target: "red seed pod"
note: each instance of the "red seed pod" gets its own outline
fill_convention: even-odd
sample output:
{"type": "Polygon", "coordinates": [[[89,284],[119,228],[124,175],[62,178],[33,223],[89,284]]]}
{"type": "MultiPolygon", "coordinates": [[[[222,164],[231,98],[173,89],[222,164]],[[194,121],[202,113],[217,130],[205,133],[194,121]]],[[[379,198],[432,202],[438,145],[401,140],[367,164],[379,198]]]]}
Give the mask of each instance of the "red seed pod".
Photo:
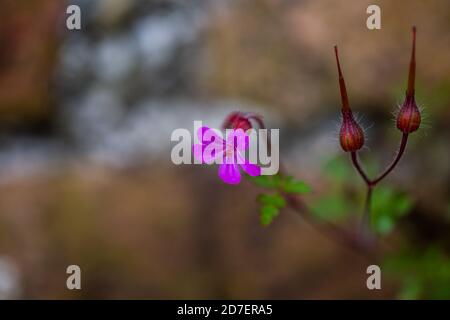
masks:
{"type": "Polygon", "coordinates": [[[353,116],[351,110],[342,110],[342,116],[343,120],[339,135],[340,141],[341,146],[344,151],[349,152],[353,152],[359,150],[364,144],[364,133],[361,127],[356,121],[353,116]]]}
{"type": "Polygon", "coordinates": [[[416,29],[417,28],[413,27],[413,38],[412,51],[409,69],[408,82],[408,87],[406,92],[406,96],[405,100],[400,109],[397,115],[396,124],[398,129],[404,133],[410,133],[415,131],[419,128],[421,121],[421,116],[420,111],[415,101],[415,92],[414,88],[415,78],[415,51],[416,33],[416,29]]]}
{"type": "Polygon", "coordinates": [[[237,111],[230,114],[226,119],[224,123],[224,127],[227,128],[238,129],[242,129],[244,132],[253,127],[250,121],[250,116],[246,113],[241,112],[237,111]]]}
{"type": "Polygon", "coordinates": [[[417,106],[413,96],[407,96],[404,102],[397,115],[396,124],[398,129],[404,133],[411,133],[415,131],[419,128],[421,121],[421,115],[418,107],[417,106]]]}
{"type": "Polygon", "coordinates": [[[337,65],[338,69],[340,90],[342,103],[342,124],[339,135],[340,143],[344,151],[349,152],[353,152],[359,150],[364,144],[364,132],[360,126],[356,121],[353,116],[352,112],[350,108],[345,83],[341,69],[338,54],[338,50],[336,45],[335,48],[335,52],[337,65]]]}

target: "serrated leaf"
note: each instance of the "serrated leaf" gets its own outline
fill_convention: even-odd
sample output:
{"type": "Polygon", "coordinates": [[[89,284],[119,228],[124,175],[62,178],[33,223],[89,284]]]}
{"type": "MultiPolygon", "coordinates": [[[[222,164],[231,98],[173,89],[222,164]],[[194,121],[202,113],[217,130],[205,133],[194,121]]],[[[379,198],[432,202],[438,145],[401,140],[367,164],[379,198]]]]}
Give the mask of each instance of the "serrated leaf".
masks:
{"type": "Polygon", "coordinates": [[[261,225],[266,226],[268,226],[279,213],[279,209],[274,206],[270,205],[266,205],[262,207],[261,206],[260,217],[260,221],[261,225]]]}
{"type": "Polygon", "coordinates": [[[270,205],[279,208],[284,208],[286,204],[285,200],[280,194],[276,193],[274,194],[259,194],[257,200],[263,205],[270,205]]]}
{"type": "Polygon", "coordinates": [[[278,188],[280,183],[280,179],[279,175],[262,175],[258,176],[254,176],[256,177],[248,176],[247,176],[250,181],[257,186],[264,188],[278,188]]]}

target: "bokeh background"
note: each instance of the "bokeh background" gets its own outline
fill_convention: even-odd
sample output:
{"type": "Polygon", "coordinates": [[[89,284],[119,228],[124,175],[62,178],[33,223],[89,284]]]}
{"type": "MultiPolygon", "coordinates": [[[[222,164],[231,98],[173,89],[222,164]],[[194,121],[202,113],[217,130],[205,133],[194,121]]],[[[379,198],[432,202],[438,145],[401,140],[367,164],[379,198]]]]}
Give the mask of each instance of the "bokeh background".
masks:
{"type": "Polygon", "coordinates": [[[450,129],[450,12],[447,0],[406,1],[259,0],[255,1],[197,0],[98,0],[86,1],[32,0],[28,1],[2,0],[0,4],[0,298],[170,298],[244,298],[307,299],[450,298],[450,129]],[[361,156],[373,174],[383,168],[393,156],[400,137],[391,114],[403,100],[410,54],[412,24],[418,27],[416,96],[427,118],[421,129],[413,134],[402,162],[376,194],[374,208],[383,249],[376,258],[350,250],[304,222],[293,212],[285,209],[269,227],[260,227],[256,197],[261,190],[246,181],[235,187],[222,184],[214,167],[175,165],[170,162],[170,133],[177,128],[193,129],[193,120],[201,120],[209,126],[218,127],[229,112],[237,110],[257,112],[264,116],[267,127],[280,128],[281,157],[289,172],[308,183],[314,191],[303,198],[312,206],[317,217],[347,226],[358,220],[365,187],[349,166],[349,162],[338,146],[336,135],[340,104],[333,45],[338,44],[352,108],[360,113],[370,141],[361,156]],[[366,287],[366,267],[374,263],[382,266],[382,290],[369,291],[366,287]],[[82,269],[82,290],[66,290],[66,266],[77,263],[82,269]],[[366,29],[367,5],[378,4],[382,11],[382,29],[373,31],[366,29]],[[65,27],[67,5],[80,5],[82,30],[70,31],[65,27]]]}

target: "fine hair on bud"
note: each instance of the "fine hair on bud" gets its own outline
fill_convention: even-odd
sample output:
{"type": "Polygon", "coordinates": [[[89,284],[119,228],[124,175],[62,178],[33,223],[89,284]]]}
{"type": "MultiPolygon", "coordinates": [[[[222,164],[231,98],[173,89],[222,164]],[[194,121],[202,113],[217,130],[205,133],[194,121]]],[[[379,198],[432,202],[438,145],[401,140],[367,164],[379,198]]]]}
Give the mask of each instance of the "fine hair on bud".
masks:
{"type": "Polygon", "coordinates": [[[349,105],[349,101],[346,88],[344,77],[341,68],[339,59],[338,50],[337,46],[334,47],[335,51],[336,61],[338,70],[339,84],[342,106],[341,110],[342,116],[342,122],[341,127],[339,133],[339,138],[340,144],[342,148],[345,152],[354,152],[362,148],[364,145],[365,140],[364,135],[364,131],[355,119],[349,105]]]}
{"type": "Polygon", "coordinates": [[[416,37],[416,27],[413,27],[412,32],[412,48],[410,62],[409,67],[408,82],[405,100],[398,111],[396,121],[396,125],[399,130],[405,134],[408,134],[416,131],[419,129],[422,119],[420,110],[415,100],[415,79],[416,61],[415,57],[416,37]]]}

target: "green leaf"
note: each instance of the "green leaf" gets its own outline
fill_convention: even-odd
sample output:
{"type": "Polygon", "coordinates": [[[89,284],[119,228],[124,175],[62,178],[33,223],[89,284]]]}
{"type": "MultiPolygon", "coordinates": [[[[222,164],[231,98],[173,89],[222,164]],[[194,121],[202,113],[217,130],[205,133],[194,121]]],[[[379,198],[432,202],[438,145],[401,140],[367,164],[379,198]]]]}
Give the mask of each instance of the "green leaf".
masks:
{"type": "Polygon", "coordinates": [[[419,299],[423,290],[422,284],[421,284],[419,280],[411,277],[407,278],[406,278],[401,289],[399,294],[399,298],[403,300],[415,300],[419,299]]]}
{"type": "Polygon", "coordinates": [[[383,258],[383,269],[391,277],[398,279],[402,285],[399,296],[403,299],[448,299],[450,295],[450,260],[447,250],[438,245],[432,244],[425,250],[414,246],[402,251],[393,253],[383,258]]]}
{"type": "Polygon", "coordinates": [[[280,179],[279,175],[262,175],[258,176],[254,176],[256,177],[248,176],[247,177],[251,182],[257,186],[264,188],[278,188],[280,184],[280,179]]]}
{"type": "MultiPolygon", "coordinates": [[[[338,184],[351,182],[360,184],[362,181],[360,176],[356,172],[351,163],[350,157],[346,154],[342,154],[327,161],[323,167],[324,168],[324,172],[333,182],[338,184]]],[[[363,159],[364,167],[369,176],[373,176],[379,171],[377,163],[373,158],[368,157],[363,159]]]]}
{"type": "Polygon", "coordinates": [[[376,226],[377,231],[382,234],[388,234],[393,229],[395,222],[393,218],[387,215],[383,215],[378,218],[376,226]]]}
{"type": "Polygon", "coordinates": [[[248,179],[257,186],[264,188],[273,189],[280,189],[287,193],[297,194],[301,194],[310,192],[310,188],[304,181],[295,180],[292,176],[288,176],[284,177],[278,174],[273,176],[266,175],[251,177],[249,175],[248,179]]]}
{"type": "Polygon", "coordinates": [[[311,205],[312,213],[319,218],[327,220],[336,221],[341,220],[347,216],[351,211],[348,203],[345,198],[339,195],[327,195],[329,196],[324,196],[312,202],[311,205]]]}
{"type": "Polygon", "coordinates": [[[353,173],[348,159],[343,157],[344,156],[339,156],[330,160],[325,164],[324,169],[325,174],[337,182],[342,182],[347,181],[347,180],[353,173]]]}
{"type": "Polygon", "coordinates": [[[398,219],[408,213],[411,209],[413,205],[412,199],[406,195],[395,191],[391,188],[385,187],[378,187],[374,189],[372,201],[372,223],[377,232],[381,234],[386,234],[392,231],[398,219]]]}
{"type": "Polygon", "coordinates": [[[265,206],[261,207],[260,216],[260,221],[261,225],[266,226],[268,226],[279,213],[279,209],[276,207],[272,205],[263,205],[265,206]]]}
{"type": "Polygon", "coordinates": [[[286,204],[285,200],[280,194],[276,193],[274,194],[259,194],[257,200],[263,205],[268,205],[273,206],[277,208],[284,208],[286,204]]]}
{"type": "Polygon", "coordinates": [[[304,182],[303,181],[295,180],[293,177],[289,176],[285,178],[284,179],[282,183],[282,189],[287,193],[293,193],[298,194],[307,193],[311,191],[310,187],[304,182]]]}

